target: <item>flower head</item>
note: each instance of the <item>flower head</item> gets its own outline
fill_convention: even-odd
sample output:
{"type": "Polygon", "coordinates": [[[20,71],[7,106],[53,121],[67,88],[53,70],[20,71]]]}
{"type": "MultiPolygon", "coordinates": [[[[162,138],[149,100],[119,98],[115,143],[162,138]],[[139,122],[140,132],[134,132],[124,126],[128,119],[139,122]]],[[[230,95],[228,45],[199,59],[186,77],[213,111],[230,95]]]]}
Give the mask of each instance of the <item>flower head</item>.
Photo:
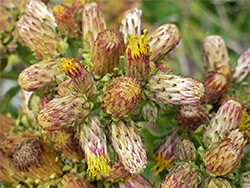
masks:
{"type": "Polygon", "coordinates": [[[150,67],[149,54],[149,50],[150,48],[148,43],[146,40],[146,34],[147,30],[145,28],[144,33],[141,37],[138,37],[138,33],[136,36],[128,35],[130,36],[127,47],[126,48],[126,61],[127,75],[130,76],[134,77],[141,81],[145,82],[148,78],[150,74],[150,67]]]}
{"type": "Polygon", "coordinates": [[[246,143],[241,132],[237,129],[230,132],[227,132],[227,135],[222,139],[218,142],[211,145],[210,146],[205,152],[203,156],[203,160],[205,168],[207,173],[214,177],[218,176],[225,177],[230,173],[233,172],[243,156],[242,154],[243,152],[243,147],[246,143]]]}
{"type": "Polygon", "coordinates": [[[16,149],[13,155],[13,159],[15,166],[17,166],[19,170],[23,172],[27,177],[31,178],[32,181],[36,183],[43,183],[52,179],[60,177],[63,174],[62,167],[63,164],[59,158],[59,156],[53,148],[49,145],[48,144],[37,139],[31,139],[29,140],[23,141],[16,149]]]}
{"type": "Polygon", "coordinates": [[[105,175],[109,176],[110,170],[111,169],[109,163],[110,159],[109,159],[107,151],[106,136],[103,129],[103,126],[100,121],[97,117],[91,117],[86,120],[86,123],[81,126],[80,131],[80,141],[85,153],[85,157],[87,161],[88,167],[87,172],[90,171],[90,175],[94,177],[95,176],[99,174],[100,175],[105,175]]]}
{"type": "Polygon", "coordinates": [[[118,123],[114,123],[110,124],[109,128],[110,132],[110,136],[109,138],[111,142],[114,149],[118,155],[121,162],[124,166],[126,170],[133,174],[137,174],[143,172],[147,164],[147,155],[143,145],[142,142],[139,132],[136,127],[133,121],[127,122],[119,121],[118,123]]]}
{"type": "Polygon", "coordinates": [[[196,166],[192,163],[185,162],[181,162],[181,163],[176,164],[170,172],[166,176],[163,180],[160,185],[160,188],[179,188],[190,187],[196,188],[201,182],[201,175],[199,171],[196,166]]]}
{"type": "Polygon", "coordinates": [[[174,104],[179,105],[184,104],[182,105],[189,104],[196,104],[200,103],[202,97],[203,97],[205,89],[202,83],[198,81],[191,78],[185,78],[171,74],[167,74],[162,72],[157,72],[159,73],[151,77],[150,78],[147,85],[146,89],[146,93],[149,98],[159,104],[174,104]]]}
{"type": "Polygon", "coordinates": [[[102,76],[103,76],[107,73],[112,73],[117,74],[117,71],[113,69],[116,68],[120,68],[120,56],[124,54],[125,48],[123,37],[120,33],[116,32],[113,30],[105,29],[107,30],[102,31],[98,34],[93,47],[90,57],[91,61],[89,65],[92,72],[97,75],[102,76]]]}
{"type": "Polygon", "coordinates": [[[156,164],[155,165],[151,170],[152,171],[157,169],[158,168],[159,168],[156,173],[157,176],[161,171],[166,169],[169,167],[174,165],[174,163],[176,160],[174,151],[175,151],[178,141],[179,143],[180,137],[177,132],[178,132],[178,128],[173,127],[175,128],[170,129],[164,140],[158,148],[154,154],[154,160],[156,164]]]}
{"type": "Polygon", "coordinates": [[[61,129],[65,127],[69,127],[77,125],[82,122],[83,122],[90,112],[90,109],[91,105],[84,95],[77,93],[66,93],[65,95],[61,96],[57,96],[49,102],[47,103],[43,109],[41,109],[37,115],[37,122],[39,123],[40,127],[44,129],[45,130],[49,130],[49,131],[61,129]]]}
{"type": "Polygon", "coordinates": [[[94,96],[94,95],[97,91],[94,81],[87,69],[78,61],[72,58],[63,58],[61,63],[60,66],[60,70],[62,71],[71,78],[74,84],[73,87],[75,89],[79,92],[84,94],[90,98],[94,96]]]}
{"type": "Polygon", "coordinates": [[[64,5],[55,5],[53,9],[53,14],[57,23],[59,31],[64,35],[71,38],[76,38],[79,36],[80,32],[80,25],[73,12],[71,12],[70,8],[64,5]]]}
{"type": "Polygon", "coordinates": [[[117,117],[122,118],[129,115],[136,107],[140,100],[142,95],[142,89],[140,83],[134,78],[126,76],[124,76],[118,78],[113,81],[107,86],[106,90],[103,94],[103,100],[102,105],[101,105],[103,110],[112,117],[117,117]]]}

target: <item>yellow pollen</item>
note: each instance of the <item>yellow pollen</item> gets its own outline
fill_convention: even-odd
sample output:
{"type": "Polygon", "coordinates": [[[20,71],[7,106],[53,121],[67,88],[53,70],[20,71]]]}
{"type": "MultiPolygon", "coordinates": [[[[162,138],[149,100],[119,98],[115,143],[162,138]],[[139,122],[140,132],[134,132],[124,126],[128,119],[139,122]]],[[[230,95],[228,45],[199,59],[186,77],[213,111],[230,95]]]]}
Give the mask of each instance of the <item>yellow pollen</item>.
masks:
{"type": "Polygon", "coordinates": [[[81,68],[78,63],[78,62],[74,60],[76,59],[70,58],[63,58],[61,63],[59,67],[62,72],[69,72],[73,75],[75,75],[75,71],[76,73],[77,71],[76,67],[81,69],[81,68]]]}
{"type": "Polygon", "coordinates": [[[141,89],[139,85],[130,80],[127,80],[127,83],[121,83],[121,87],[123,88],[121,91],[123,95],[130,99],[138,95],[141,91],[141,89]]]}
{"type": "MultiPolygon", "coordinates": [[[[159,168],[156,173],[155,175],[157,176],[160,172],[166,169],[174,164],[173,162],[174,156],[173,156],[169,159],[165,159],[161,157],[161,150],[160,150],[154,154],[154,159],[156,162],[155,166],[149,171],[157,170],[155,169],[159,168]]],[[[164,157],[165,155],[167,151],[166,150],[163,154],[164,157]]]]}
{"type": "Polygon", "coordinates": [[[245,108],[243,112],[243,114],[240,122],[239,129],[244,135],[244,136],[248,137],[249,141],[250,139],[250,114],[247,113],[247,109],[245,108]]]}
{"type": "MultiPolygon", "coordinates": [[[[98,174],[106,174],[108,177],[110,173],[110,167],[103,155],[99,155],[99,154],[96,155],[90,151],[88,152],[90,152],[88,156],[87,155],[88,167],[87,172],[90,171],[90,176],[94,177],[98,174]]],[[[110,160],[106,154],[106,156],[109,162],[110,160]]]]}
{"type": "Polygon", "coordinates": [[[64,10],[65,10],[64,6],[60,5],[56,5],[56,7],[55,5],[53,9],[54,13],[55,13],[59,15],[59,14],[63,14],[64,10]]]}
{"type": "Polygon", "coordinates": [[[144,29],[144,33],[139,39],[138,37],[138,33],[136,37],[129,35],[130,38],[129,39],[128,45],[126,50],[126,54],[128,54],[128,49],[132,50],[131,51],[131,56],[134,60],[135,56],[137,57],[142,57],[140,56],[145,55],[149,53],[149,49],[150,49],[148,42],[147,43],[145,36],[146,38],[146,35],[147,29],[144,29]]]}

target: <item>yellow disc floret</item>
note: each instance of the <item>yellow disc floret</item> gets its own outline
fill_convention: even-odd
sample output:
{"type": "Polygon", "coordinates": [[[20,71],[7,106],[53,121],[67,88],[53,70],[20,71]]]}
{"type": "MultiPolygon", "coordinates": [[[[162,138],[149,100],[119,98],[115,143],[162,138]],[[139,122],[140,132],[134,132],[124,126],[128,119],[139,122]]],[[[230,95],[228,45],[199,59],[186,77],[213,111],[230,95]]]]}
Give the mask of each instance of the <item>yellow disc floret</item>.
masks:
{"type": "Polygon", "coordinates": [[[239,129],[244,135],[245,138],[249,140],[247,141],[250,142],[250,114],[247,113],[247,109],[245,108],[243,112],[243,114],[240,122],[239,129]]]}
{"type": "Polygon", "coordinates": [[[131,58],[141,57],[141,56],[149,53],[149,49],[150,49],[148,42],[147,43],[145,36],[146,38],[146,35],[147,29],[144,29],[144,34],[140,37],[138,37],[138,33],[136,37],[130,35],[128,40],[129,40],[126,50],[127,55],[130,50],[131,56],[131,58]]]}
{"type": "Polygon", "coordinates": [[[64,6],[60,5],[56,5],[56,7],[55,5],[53,9],[54,13],[56,13],[58,15],[63,14],[64,10],[65,10],[64,6]]]}
{"type": "Polygon", "coordinates": [[[167,149],[162,155],[162,150],[160,149],[159,151],[154,154],[154,159],[156,162],[155,166],[151,169],[151,171],[156,170],[158,168],[159,168],[156,173],[156,176],[162,171],[166,169],[174,164],[174,156],[173,156],[169,159],[167,159],[161,156],[166,156],[167,149]]]}
{"type": "Polygon", "coordinates": [[[60,65],[60,69],[63,73],[64,71],[66,75],[71,76],[75,76],[82,71],[83,65],[82,67],[81,63],[76,60],[72,58],[63,58],[61,63],[60,65]]]}
{"type": "Polygon", "coordinates": [[[110,160],[107,155],[105,160],[105,157],[103,155],[95,154],[91,151],[89,149],[88,153],[89,152],[87,156],[87,160],[88,166],[87,172],[90,171],[90,176],[94,177],[98,174],[107,174],[105,175],[109,176],[111,167],[108,165],[107,158],[109,162],[110,160]]]}

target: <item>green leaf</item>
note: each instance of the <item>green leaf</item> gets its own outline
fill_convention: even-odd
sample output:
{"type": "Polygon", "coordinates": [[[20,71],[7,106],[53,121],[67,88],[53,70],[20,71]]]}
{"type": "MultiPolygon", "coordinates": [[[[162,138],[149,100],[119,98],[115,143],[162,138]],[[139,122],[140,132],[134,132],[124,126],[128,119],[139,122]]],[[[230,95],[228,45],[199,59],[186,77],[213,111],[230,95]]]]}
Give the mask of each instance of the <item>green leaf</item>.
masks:
{"type": "Polygon", "coordinates": [[[2,102],[1,109],[1,113],[4,114],[8,112],[9,111],[10,103],[13,97],[19,92],[20,88],[20,86],[15,86],[17,87],[14,87],[8,90],[4,97],[3,101],[2,102]]]}

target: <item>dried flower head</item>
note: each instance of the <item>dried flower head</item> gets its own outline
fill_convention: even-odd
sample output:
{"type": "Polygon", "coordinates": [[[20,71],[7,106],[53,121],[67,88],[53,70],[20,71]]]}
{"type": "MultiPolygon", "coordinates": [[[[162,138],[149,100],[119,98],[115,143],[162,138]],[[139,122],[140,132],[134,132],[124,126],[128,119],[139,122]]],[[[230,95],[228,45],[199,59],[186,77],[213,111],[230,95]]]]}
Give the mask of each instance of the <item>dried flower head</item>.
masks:
{"type": "Polygon", "coordinates": [[[107,73],[114,73],[116,74],[118,72],[115,72],[114,68],[120,68],[120,56],[124,54],[125,50],[125,46],[124,42],[123,37],[120,33],[113,31],[115,30],[109,30],[107,29],[99,33],[94,43],[93,49],[90,57],[91,61],[89,65],[92,72],[97,75],[102,76],[103,76],[107,73]]]}
{"type": "Polygon", "coordinates": [[[107,86],[106,90],[103,94],[103,101],[101,106],[104,111],[109,115],[112,117],[115,117],[122,118],[130,114],[136,107],[140,100],[142,95],[142,91],[141,84],[134,78],[126,76],[124,76],[118,78],[114,80],[107,86]]]}
{"type": "Polygon", "coordinates": [[[177,114],[176,118],[179,124],[189,132],[192,132],[196,130],[199,126],[203,124],[207,124],[209,120],[209,115],[208,115],[203,107],[199,105],[182,105],[179,110],[177,114]]]}
{"type": "Polygon", "coordinates": [[[28,177],[32,179],[35,183],[43,183],[52,179],[60,177],[63,173],[62,168],[63,165],[58,155],[53,148],[46,143],[38,140],[36,139],[31,139],[29,140],[23,141],[16,149],[13,155],[13,161],[15,165],[21,171],[28,177]]]}

